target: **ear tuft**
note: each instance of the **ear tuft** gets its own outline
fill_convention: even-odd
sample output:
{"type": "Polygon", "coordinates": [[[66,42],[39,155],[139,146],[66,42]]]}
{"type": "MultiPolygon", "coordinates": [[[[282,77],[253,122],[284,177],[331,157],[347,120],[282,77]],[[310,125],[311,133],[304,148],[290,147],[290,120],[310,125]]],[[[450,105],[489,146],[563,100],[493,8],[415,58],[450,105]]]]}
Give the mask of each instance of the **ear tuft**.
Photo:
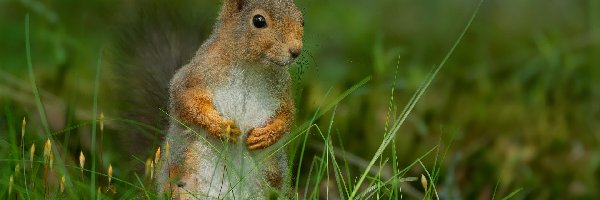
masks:
{"type": "Polygon", "coordinates": [[[224,0],[224,2],[226,5],[226,6],[230,12],[240,12],[243,8],[245,3],[244,0],[224,0]]]}
{"type": "Polygon", "coordinates": [[[241,11],[244,5],[244,0],[235,0],[237,5],[237,10],[238,12],[241,11]]]}

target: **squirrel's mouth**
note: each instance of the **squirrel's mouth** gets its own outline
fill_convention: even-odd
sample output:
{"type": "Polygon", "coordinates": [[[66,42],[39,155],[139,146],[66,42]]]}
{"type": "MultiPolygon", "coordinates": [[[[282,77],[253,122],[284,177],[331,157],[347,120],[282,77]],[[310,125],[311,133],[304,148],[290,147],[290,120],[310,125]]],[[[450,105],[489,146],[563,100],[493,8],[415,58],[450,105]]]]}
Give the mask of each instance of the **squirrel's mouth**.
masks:
{"type": "Polygon", "coordinates": [[[268,54],[263,54],[262,57],[263,62],[266,64],[272,65],[273,66],[284,67],[289,65],[295,62],[296,60],[296,59],[290,56],[289,57],[283,56],[272,56],[268,54]]]}
{"type": "Polygon", "coordinates": [[[289,59],[285,61],[283,61],[275,59],[267,59],[269,63],[270,63],[277,66],[282,67],[284,67],[289,65],[295,60],[293,59],[289,59]]]}

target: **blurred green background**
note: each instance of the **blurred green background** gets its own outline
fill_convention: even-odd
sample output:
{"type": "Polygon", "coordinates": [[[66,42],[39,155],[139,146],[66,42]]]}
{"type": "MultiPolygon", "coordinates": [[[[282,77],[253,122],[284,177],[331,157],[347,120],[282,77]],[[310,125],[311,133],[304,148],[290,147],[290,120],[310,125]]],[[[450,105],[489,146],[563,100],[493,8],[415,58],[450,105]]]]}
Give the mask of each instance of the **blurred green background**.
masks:
{"type": "MultiPolygon", "coordinates": [[[[497,183],[496,197],[502,197],[519,188],[518,199],[600,199],[600,77],[600,0],[528,0],[487,0],[483,5],[471,28],[398,133],[396,143],[399,166],[406,166],[441,142],[441,149],[450,149],[443,161],[437,188],[443,199],[490,199],[497,183]]],[[[327,91],[334,97],[366,77],[371,76],[371,81],[351,94],[338,105],[334,122],[335,133],[340,137],[345,150],[368,161],[382,142],[391,91],[395,86],[393,111],[400,112],[432,68],[440,62],[456,40],[478,4],[478,0],[303,0],[296,2],[305,15],[305,48],[302,59],[290,69],[295,75],[298,117],[298,124],[306,121],[322,102],[327,91]]],[[[75,160],[78,150],[88,148],[95,72],[100,52],[110,48],[116,34],[138,5],[134,1],[100,0],[77,1],[69,0],[0,0],[0,153],[0,158],[11,158],[9,130],[19,130],[22,116],[27,116],[32,137],[40,146],[45,138],[31,89],[26,64],[24,21],[26,12],[31,16],[31,49],[36,81],[46,108],[51,131],[59,131],[79,124],[83,126],[57,134],[75,160]]],[[[185,12],[198,13],[202,20],[213,20],[220,1],[198,1],[185,2],[185,12]]],[[[99,98],[99,108],[109,118],[117,112],[108,81],[103,81],[99,98]]],[[[107,142],[104,162],[131,163],[132,156],[119,154],[120,147],[107,142]]],[[[6,183],[13,164],[0,161],[0,181],[6,183]]],[[[418,177],[424,171],[415,167],[407,174],[418,177]]],[[[124,132],[114,129],[106,133],[108,139],[124,132]]],[[[327,114],[320,122],[326,128],[331,119],[327,114]]],[[[116,169],[117,176],[127,177],[126,169],[116,169]]],[[[309,149],[308,154],[320,154],[319,149],[309,149]]],[[[149,149],[140,158],[151,154],[155,150],[149,149]]],[[[321,136],[311,135],[315,142],[321,136]]],[[[108,72],[104,66],[102,77],[108,72]]]]}

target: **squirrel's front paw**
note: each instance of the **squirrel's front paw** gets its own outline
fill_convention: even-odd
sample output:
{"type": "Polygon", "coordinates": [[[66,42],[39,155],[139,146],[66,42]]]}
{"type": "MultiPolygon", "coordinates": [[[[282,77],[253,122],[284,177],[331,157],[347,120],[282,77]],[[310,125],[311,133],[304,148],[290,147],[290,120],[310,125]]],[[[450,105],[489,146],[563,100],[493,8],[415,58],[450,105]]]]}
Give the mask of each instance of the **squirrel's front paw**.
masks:
{"type": "Polygon", "coordinates": [[[235,125],[234,121],[230,120],[225,120],[223,124],[224,126],[224,128],[222,132],[219,136],[220,138],[229,142],[237,143],[237,140],[235,136],[239,136],[241,133],[240,129],[235,125]]]}
{"type": "Polygon", "coordinates": [[[254,128],[249,134],[247,138],[248,149],[252,150],[263,149],[275,143],[279,138],[277,134],[273,131],[267,128],[254,128]]]}

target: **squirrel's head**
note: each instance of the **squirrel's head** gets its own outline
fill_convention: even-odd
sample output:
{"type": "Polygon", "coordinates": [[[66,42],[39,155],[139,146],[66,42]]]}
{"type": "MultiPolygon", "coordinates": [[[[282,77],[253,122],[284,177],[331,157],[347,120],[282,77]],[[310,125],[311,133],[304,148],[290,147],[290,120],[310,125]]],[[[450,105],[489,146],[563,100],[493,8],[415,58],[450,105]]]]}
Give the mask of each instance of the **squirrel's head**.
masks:
{"type": "Polygon", "coordinates": [[[219,22],[216,29],[222,42],[227,43],[228,48],[233,50],[231,55],[248,63],[275,66],[286,66],[292,63],[302,53],[303,25],[303,18],[301,13],[297,8],[292,0],[224,0],[224,4],[219,17],[219,22]]]}

